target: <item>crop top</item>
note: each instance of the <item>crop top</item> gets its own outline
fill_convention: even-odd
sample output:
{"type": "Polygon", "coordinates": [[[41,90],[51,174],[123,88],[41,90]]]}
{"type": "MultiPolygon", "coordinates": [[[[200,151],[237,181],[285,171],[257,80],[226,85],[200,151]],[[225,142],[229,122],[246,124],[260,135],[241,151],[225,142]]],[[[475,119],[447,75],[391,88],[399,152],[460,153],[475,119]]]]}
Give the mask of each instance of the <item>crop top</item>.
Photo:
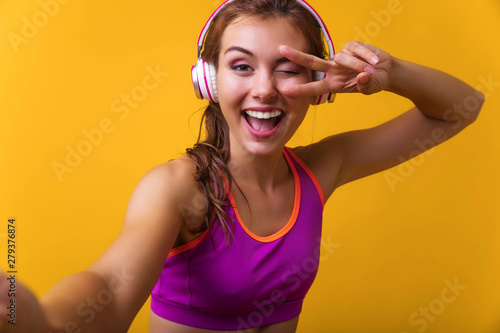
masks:
{"type": "Polygon", "coordinates": [[[199,237],[183,245],[173,248],[169,254],[160,277],[151,294],[151,308],[154,313],[161,317],[174,322],[195,327],[216,330],[236,330],[267,325],[293,319],[300,314],[304,298],[315,278],[319,264],[324,196],[317,179],[305,165],[289,148],[285,148],[284,155],[294,178],[295,188],[293,213],[286,225],[279,231],[272,235],[265,237],[256,236],[242,223],[231,192],[230,197],[231,206],[225,210],[232,221],[232,237],[228,245],[217,221],[199,237]]]}

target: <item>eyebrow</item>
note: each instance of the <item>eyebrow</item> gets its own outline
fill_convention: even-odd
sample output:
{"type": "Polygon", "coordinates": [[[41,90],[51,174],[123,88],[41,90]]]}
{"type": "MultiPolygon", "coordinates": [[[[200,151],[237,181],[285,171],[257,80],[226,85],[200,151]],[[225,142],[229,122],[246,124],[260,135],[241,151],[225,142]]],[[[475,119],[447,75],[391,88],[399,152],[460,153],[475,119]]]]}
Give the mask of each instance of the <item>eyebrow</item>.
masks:
{"type": "Polygon", "coordinates": [[[231,46],[226,50],[224,54],[228,54],[226,53],[233,51],[238,51],[244,53],[248,55],[253,56],[253,53],[250,51],[244,48],[237,46],[231,46]]]}
{"type": "MultiPolygon", "coordinates": [[[[241,52],[250,56],[254,56],[254,54],[250,51],[242,47],[236,46],[232,46],[228,48],[224,53],[225,54],[232,51],[237,51],[241,52]]],[[[287,62],[291,62],[288,58],[284,57],[282,57],[278,59],[275,62],[279,64],[287,62]]]]}
{"type": "Polygon", "coordinates": [[[279,64],[287,62],[291,62],[288,58],[284,57],[282,57],[278,59],[277,58],[276,63],[278,63],[279,64]]]}

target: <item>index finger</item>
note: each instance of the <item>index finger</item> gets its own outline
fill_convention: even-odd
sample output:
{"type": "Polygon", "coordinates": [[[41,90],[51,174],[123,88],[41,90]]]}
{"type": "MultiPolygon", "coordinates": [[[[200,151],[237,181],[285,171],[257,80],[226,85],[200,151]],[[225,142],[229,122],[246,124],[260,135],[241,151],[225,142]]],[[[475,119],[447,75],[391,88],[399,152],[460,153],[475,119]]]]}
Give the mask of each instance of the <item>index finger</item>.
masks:
{"type": "Polygon", "coordinates": [[[281,45],[279,48],[280,53],[285,57],[291,61],[306,68],[311,69],[315,71],[327,72],[331,66],[331,63],[328,61],[306,53],[297,50],[286,45],[281,45]]]}

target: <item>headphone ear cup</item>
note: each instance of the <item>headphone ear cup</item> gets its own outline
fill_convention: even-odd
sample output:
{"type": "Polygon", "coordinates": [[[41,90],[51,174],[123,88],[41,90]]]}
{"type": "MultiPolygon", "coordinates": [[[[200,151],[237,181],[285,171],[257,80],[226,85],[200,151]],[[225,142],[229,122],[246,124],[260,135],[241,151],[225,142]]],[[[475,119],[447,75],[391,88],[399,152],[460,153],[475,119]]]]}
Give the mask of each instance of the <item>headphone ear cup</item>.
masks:
{"type": "Polygon", "coordinates": [[[193,67],[192,65],[191,71],[193,87],[197,98],[199,99],[203,99],[202,93],[201,90],[200,83],[198,79],[199,64],[199,60],[193,67]]]}
{"type": "Polygon", "coordinates": [[[319,71],[314,71],[313,74],[313,81],[319,81],[323,80],[326,76],[327,75],[323,72],[319,71]]]}
{"type": "Polygon", "coordinates": [[[207,77],[208,87],[211,94],[212,100],[211,98],[212,101],[217,103],[219,102],[217,85],[216,82],[217,82],[216,71],[215,65],[211,63],[205,63],[206,65],[206,72],[208,73],[207,77]]]}
{"type": "Polygon", "coordinates": [[[205,99],[218,103],[218,97],[216,85],[216,70],[214,64],[206,63],[203,59],[199,58],[195,66],[192,67],[192,76],[193,86],[197,97],[201,99],[205,99]]]}
{"type": "MultiPolygon", "coordinates": [[[[326,102],[327,101],[328,101],[330,94],[326,94],[315,97],[314,101],[310,104],[314,105],[318,105],[326,102]]],[[[323,72],[319,71],[314,71],[313,74],[313,81],[319,81],[323,80],[326,76],[327,75],[323,72]]]]}

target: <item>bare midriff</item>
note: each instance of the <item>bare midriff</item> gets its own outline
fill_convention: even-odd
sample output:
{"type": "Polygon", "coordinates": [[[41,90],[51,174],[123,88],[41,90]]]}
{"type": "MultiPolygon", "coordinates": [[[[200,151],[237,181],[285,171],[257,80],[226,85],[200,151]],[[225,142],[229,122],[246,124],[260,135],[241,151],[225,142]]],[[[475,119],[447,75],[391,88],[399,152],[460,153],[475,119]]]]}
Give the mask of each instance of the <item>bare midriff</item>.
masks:
{"type": "Polygon", "coordinates": [[[160,317],[150,310],[150,333],[161,333],[165,332],[174,333],[215,333],[226,332],[249,333],[295,333],[298,324],[299,316],[283,322],[249,329],[241,330],[213,330],[193,327],[176,323],[160,317]]]}

